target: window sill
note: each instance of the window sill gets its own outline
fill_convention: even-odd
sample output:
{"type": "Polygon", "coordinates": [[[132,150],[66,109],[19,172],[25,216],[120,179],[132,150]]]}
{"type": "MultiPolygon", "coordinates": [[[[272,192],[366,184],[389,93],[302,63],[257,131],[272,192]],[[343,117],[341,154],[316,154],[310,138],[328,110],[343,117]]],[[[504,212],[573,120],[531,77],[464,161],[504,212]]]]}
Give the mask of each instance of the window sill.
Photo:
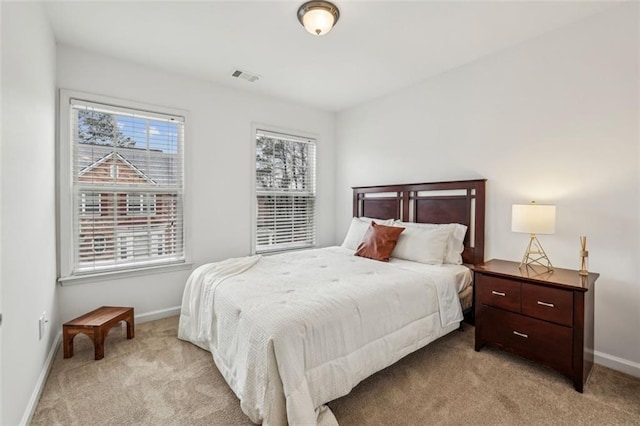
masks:
{"type": "Polygon", "coordinates": [[[184,263],[180,263],[157,266],[152,266],[141,268],[123,270],[81,275],[62,277],[58,278],[58,283],[62,286],[68,286],[84,284],[89,284],[97,282],[124,279],[132,277],[143,276],[185,270],[191,270],[194,263],[186,262],[184,263]]]}

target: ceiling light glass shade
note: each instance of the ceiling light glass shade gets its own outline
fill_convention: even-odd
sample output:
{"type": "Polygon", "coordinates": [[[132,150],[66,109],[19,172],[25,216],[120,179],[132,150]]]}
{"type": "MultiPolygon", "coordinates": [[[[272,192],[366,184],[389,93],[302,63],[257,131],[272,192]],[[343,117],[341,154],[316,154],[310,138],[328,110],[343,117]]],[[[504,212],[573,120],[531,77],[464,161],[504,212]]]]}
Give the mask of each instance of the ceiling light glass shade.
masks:
{"type": "Polygon", "coordinates": [[[321,35],[325,34],[330,31],[333,26],[334,20],[333,16],[328,11],[320,9],[316,9],[308,12],[303,16],[303,24],[306,30],[312,34],[321,35]]]}
{"type": "Polygon", "coordinates": [[[535,234],[555,234],[556,205],[541,205],[532,203],[530,204],[520,204],[512,205],[512,232],[535,234]]]}
{"type": "Polygon", "coordinates": [[[298,18],[301,23],[309,33],[320,36],[328,33],[339,19],[339,11],[337,7],[330,2],[322,1],[310,1],[301,5],[298,11],[298,18]]]}

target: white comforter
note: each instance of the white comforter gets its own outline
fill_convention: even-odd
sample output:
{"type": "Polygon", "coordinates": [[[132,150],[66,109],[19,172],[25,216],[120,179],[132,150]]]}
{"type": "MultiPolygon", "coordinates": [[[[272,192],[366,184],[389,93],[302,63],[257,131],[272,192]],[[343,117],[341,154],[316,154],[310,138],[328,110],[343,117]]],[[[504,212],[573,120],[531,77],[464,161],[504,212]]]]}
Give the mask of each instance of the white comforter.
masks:
{"type": "Polygon", "coordinates": [[[363,379],[456,328],[463,317],[454,285],[408,269],[354,256],[351,250],[335,247],[262,257],[256,256],[203,265],[193,272],[184,291],[178,337],[210,351],[218,368],[241,402],[242,411],[255,423],[300,425],[337,422],[329,410],[323,404],[346,394],[363,379]]]}

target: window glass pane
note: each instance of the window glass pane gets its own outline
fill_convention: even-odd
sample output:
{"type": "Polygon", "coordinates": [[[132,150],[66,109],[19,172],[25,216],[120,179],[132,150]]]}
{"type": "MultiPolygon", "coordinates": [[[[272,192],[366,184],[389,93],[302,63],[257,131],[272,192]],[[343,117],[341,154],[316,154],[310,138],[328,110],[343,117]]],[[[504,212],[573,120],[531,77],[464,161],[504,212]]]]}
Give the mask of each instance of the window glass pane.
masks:
{"type": "Polygon", "coordinates": [[[315,173],[314,169],[315,161],[315,144],[284,140],[265,136],[258,136],[256,142],[256,186],[258,190],[270,190],[300,192],[315,192],[315,173]]]}
{"type": "Polygon", "coordinates": [[[72,137],[75,143],[76,161],[76,172],[78,180],[86,182],[122,185],[143,185],[153,183],[160,185],[180,185],[182,178],[181,162],[183,131],[183,122],[154,120],[149,118],[108,112],[103,109],[95,110],[84,106],[74,109],[73,122],[75,131],[72,137]]]}
{"type": "MultiPolygon", "coordinates": [[[[76,230],[78,245],[77,269],[81,271],[129,264],[136,261],[157,260],[161,257],[174,259],[182,256],[181,225],[177,194],[151,194],[111,192],[102,192],[97,197],[100,201],[100,208],[91,213],[80,213],[76,223],[76,230]],[[147,204],[145,200],[153,200],[154,204],[147,204]],[[137,200],[136,204],[131,204],[130,200],[137,200]]],[[[79,209],[87,211],[86,201],[79,209]]],[[[87,196],[83,193],[80,199],[88,200],[87,196]]]]}

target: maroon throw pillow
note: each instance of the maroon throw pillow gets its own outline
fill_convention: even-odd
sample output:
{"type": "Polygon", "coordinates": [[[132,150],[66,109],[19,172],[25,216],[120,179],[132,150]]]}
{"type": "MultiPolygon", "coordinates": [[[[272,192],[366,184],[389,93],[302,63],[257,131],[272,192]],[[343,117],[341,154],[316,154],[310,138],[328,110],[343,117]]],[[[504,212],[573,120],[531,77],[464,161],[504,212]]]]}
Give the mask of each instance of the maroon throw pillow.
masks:
{"type": "Polygon", "coordinates": [[[388,262],[391,254],[396,244],[400,234],[406,229],[401,227],[379,225],[372,221],[370,226],[367,230],[362,242],[356,251],[354,255],[381,261],[388,262]]]}

